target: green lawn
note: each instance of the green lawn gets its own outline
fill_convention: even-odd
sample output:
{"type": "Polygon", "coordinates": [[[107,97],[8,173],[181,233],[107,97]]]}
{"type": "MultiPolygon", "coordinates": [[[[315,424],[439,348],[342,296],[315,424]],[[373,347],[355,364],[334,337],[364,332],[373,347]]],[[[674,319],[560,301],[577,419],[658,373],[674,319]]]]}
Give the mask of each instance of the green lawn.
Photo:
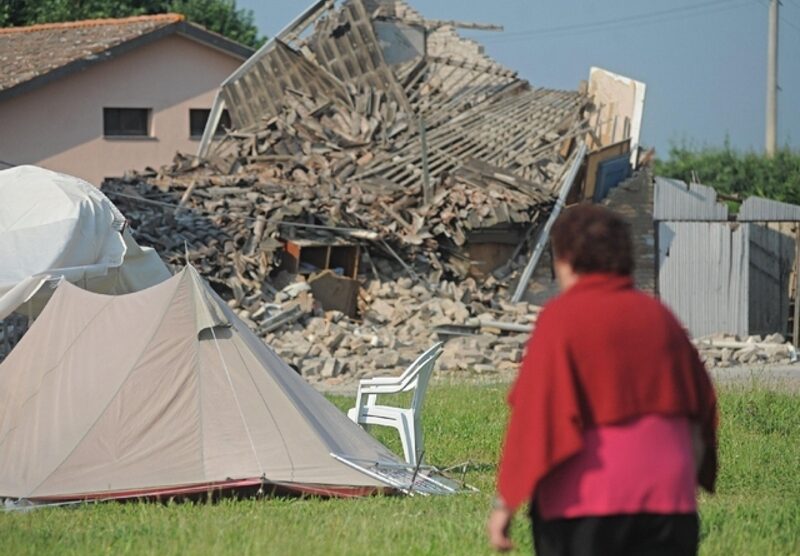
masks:
{"type": "MultiPolygon", "coordinates": [[[[358,500],[294,500],[228,501],[217,504],[103,504],[41,510],[28,513],[0,513],[0,551],[4,554],[364,554],[488,554],[482,530],[493,488],[494,465],[505,420],[504,386],[438,386],[430,391],[426,407],[425,426],[429,461],[442,467],[471,462],[466,481],[482,489],[480,494],[424,498],[382,497],[358,500]]],[[[721,471],[718,495],[702,498],[702,553],[726,555],[751,554],[800,554],[800,397],[752,388],[727,389],[722,392],[721,471]]],[[[531,553],[530,531],[524,519],[518,519],[513,533],[521,551],[531,553]]],[[[400,448],[394,438],[380,435],[394,450],[400,448]]],[[[339,407],[350,405],[351,399],[334,398],[339,407]]]]}

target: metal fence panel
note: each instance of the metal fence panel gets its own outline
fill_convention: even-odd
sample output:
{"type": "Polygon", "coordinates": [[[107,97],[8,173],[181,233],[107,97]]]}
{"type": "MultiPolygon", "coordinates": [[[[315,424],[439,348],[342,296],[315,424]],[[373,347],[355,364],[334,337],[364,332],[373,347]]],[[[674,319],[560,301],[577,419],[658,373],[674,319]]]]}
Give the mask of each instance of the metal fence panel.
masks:
{"type": "Polygon", "coordinates": [[[757,224],[750,224],[749,253],[749,333],[763,335],[777,332],[787,336],[790,305],[789,294],[789,281],[794,262],[795,248],[794,238],[786,235],[777,230],[757,224]]]}
{"type": "Polygon", "coordinates": [[[659,273],[658,278],[660,297],[673,311],[695,337],[721,332],[731,333],[743,336],[748,334],[748,318],[749,226],[723,222],[662,222],[658,224],[659,262],[659,273]]]}
{"type": "Polygon", "coordinates": [[[754,222],[800,222],[800,206],[762,198],[758,197],[748,197],[741,206],[737,219],[741,222],[747,221],[754,222]]]}
{"type": "Polygon", "coordinates": [[[717,202],[717,197],[714,189],[700,184],[687,184],[680,180],[655,177],[654,221],[728,221],[728,211],[726,206],[717,202]]]}

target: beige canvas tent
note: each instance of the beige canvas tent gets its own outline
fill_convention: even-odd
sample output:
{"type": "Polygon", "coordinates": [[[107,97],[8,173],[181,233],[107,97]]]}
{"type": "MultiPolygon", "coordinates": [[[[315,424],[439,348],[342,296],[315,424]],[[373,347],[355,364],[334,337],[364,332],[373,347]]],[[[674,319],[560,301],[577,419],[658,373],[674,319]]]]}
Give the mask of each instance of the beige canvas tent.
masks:
{"type": "Polygon", "coordinates": [[[348,462],[397,465],[397,458],[322,397],[243,324],[190,266],[180,273],[149,289],[121,296],[96,295],[63,281],[31,329],[0,367],[0,497],[34,500],[118,498],[267,483],[315,492],[352,493],[387,485],[387,481],[348,462]]]}

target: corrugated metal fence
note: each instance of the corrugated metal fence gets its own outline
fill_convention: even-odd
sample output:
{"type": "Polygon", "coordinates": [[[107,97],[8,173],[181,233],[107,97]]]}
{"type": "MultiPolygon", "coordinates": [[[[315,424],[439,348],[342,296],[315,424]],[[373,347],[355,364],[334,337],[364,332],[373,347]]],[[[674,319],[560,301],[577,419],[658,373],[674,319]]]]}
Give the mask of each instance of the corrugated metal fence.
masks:
{"type": "Polygon", "coordinates": [[[737,219],[731,219],[726,206],[717,202],[716,191],[706,186],[657,177],[655,187],[654,218],[656,229],[658,260],[658,295],[676,314],[695,337],[721,332],[733,333],[743,337],[754,334],[787,333],[790,306],[789,283],[792,269],[795,264],[795,238],[776,222],[800,222],[800,207],[759,198],[749,198],[744,202],[737,219]]]}
{"type": "Polygon", "coordinates": [[[659,268],[658,280],[660,297],[684,323],[695,337],[702,336],[722,331],[743,335],[748,334],[748,289],[747,285],[749,249],[748,227],[722,222],[659,222],[658,226],[659,268]]]}

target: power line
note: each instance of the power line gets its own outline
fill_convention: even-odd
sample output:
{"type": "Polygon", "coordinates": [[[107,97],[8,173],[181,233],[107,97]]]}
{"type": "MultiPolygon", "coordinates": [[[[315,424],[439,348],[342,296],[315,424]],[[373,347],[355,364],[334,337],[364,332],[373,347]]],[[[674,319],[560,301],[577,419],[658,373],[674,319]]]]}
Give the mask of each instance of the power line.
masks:
{"type": "MultiPolygon", "coordinates": [[[[782,12],[779,16],[780,22],[795,30],[797,30],[800,34],[800,26],[787,19],[782,12]]],[[[769,7],[769,0],[753,0],[762,6],[769,7]]],[[[792,3],[800,7],[800,0],[791,0],[792,3]]]]}
{"type": "MultiPolygon", "coordinates": [[[[779,16],[780,22],[793,29],[800,33],[800,26],[787,19],[783,12],[779,16]]],[[[765,7],[769,7],[769,0],[753,0],[756,2],[765,7]]],[[[792,0],[792,3],[800,7],[800,0],[792,0]]]]}
{"type": "Polygon", "coordinates": [[[583,28],[591,28],[611,23],[616,24],[635,20],[662,16],[670,14],[681,13],[726,4],[730,4],[730,0],[716,0],[692,6],[685,6],[670,9],[618,18],[609,19],[586,23],[574,24],[552,27],[546,27],[507,33],[502,36],[512,36],[522,34],[526,34],[564,31],[583,28]]]}
{"type": "Polygon", "coordinates": [[[702,15],[719,12],[741,7],[743,3],[733,3],[729,0],[715,0],[710,2],[694,5],[611,19],[602,20],[594,22],[533,29],[523,31],[511,32],[496,36],[482,38],[486,42],[502,42],[506,40],[512,40],[526,38],[530,36],[548,36],[566,34],[578,34],[582,32],[591,32],[608,29],[620,26],[626,26],[632,23],[656,23],[690,15],[702,15]]]}
{"type": "MultiPolygon", "coordinates": [[[[576,36],[600,32],[608,32],[618,30],[630,29],[632,25],[643,26],[663,23],[671,21],[682,20],[686,18],[687,14],[682,13],[658,18],[643,19],[633,22],[629,21],[599,24],[589,27],[567,31],[533,32],[507,37],[503,36],[487,37],[483,40],[489,44],[527,40],[533,38],[550,38],[576,36]]],[[[742,7],[742,4],[720,7],[716,9],[708,9],[701,12],[692,12],[691,17],[716,14],[729,11],[742,7]]]]}
{"type": "Polygon", "coordinates": [[[782,18],[781,16],[780,21],[785,24],[799,32],[800,32],[800,26],[799,26],[795,24],[783,17],[782,18]]]}

